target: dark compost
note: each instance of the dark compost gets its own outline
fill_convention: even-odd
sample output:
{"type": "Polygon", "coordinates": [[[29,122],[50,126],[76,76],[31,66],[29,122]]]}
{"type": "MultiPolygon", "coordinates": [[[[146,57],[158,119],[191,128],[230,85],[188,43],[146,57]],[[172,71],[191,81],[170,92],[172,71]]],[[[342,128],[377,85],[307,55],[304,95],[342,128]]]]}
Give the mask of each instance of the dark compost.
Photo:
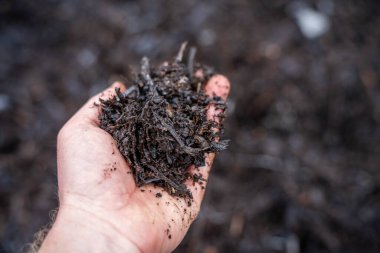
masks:
{"type": "Polygon", "coordinates": [[[191,48],[187,61],[183,60],[186,43],[184,43],[175,59],[171,62],[166,62],[155,69],[150,67],[148,58],[144,57],[141,62],[141,71],[134,79],[131,86],[123,93],[116,87],[116,95],[110,99],[100,101],[101,112],[99,117],[100,121],[100,127],[110,133],[116,141],[119,150],[131,166],[137,186],[153,183],[153,185],[162,187],[169,193],[173,195],[192,197],[190,192],[184,183],[188,179],[199,180],[201,174],[192,174],[188,171],[190,166],[200,167],[205,165],[205,153],[223,151],[227,146],[227,140],[219,141],[223,126],[224,113],[226,106],[225,102],[218,96],[210,97],[202,90],[212,74],[212,69],[194,62],[195,48],[191,48]],[[212,119],[207,119],[207,111],[211,103],[221,112],[212,119]]]}

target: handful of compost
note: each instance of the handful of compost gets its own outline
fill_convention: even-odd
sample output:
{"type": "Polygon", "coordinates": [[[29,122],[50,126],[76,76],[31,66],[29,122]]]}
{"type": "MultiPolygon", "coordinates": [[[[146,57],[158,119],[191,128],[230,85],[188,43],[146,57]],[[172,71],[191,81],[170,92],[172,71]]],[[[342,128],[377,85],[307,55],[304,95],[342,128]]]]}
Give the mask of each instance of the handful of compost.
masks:
{"type": "Polygon", "coordinates": [[[226,104],[219,96],[209,97],[203,91],[204,86],[214,73],[209,67],[194,62],[195,48],[191,48],[186,63],[184,59],[185,44],[183,44],[178,54],[172,62],[167,62],[154,68],[149,65],[149,61],[145,56],[141,62],[141,71],[134,79],[127,90],[123,92],[116,88],[116,95],[110,99],[100,101],[100,127],[112,135],[116,142],[119,150],[131,167],[137,186],[153,183],[151,184],[164,188],[169,194],[184,197],[192,197],[191,193],[184,183],[188,179],[198,182],[202,181],[202,176],[189,173],[189,167],[193,165],[197,168],[205,165],[205,154],[224,150],[227,146],[227,140],[220,140],[225,114],[226,104]],[[212,103],[220,113],[212,119],[207,119],[207,110],[212,103]]]}

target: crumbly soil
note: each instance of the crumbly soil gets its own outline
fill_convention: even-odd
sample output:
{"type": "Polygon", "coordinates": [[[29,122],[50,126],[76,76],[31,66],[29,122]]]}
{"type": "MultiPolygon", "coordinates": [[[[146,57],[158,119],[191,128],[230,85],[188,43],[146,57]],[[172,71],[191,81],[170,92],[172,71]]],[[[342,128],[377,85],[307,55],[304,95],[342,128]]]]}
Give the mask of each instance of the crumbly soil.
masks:
{"type": "Polygon", "coordinates": [[[150,184],[164,188],[169,194],[192,198],[191,193],[184,183],[188,178],[196,182],[203,179],[201,174],[190,173],[189,168],[193,165],[197,168],[205,165],[205,154],[222,151],[227,147],[227,141],[220,141],[226,106],[225,102],[218,96],[209,97],[204,91],[205,85],[213,73],[211,68],[194,62],[196,49],[192,47],[186,60],[184,56],[186,43],[184,43],[174,60],[163,64],[157,67],[150,67],[148,58],[144,57],[141,62],[141,72],[126,86],[130,87],[126,91],[122,92],[116,87],[116,95],[110,99],[100,101],[100,127],[112,135],[115,140],[120,151],[132,168],[135,181],[138,186],[150,184]],[[207,119],[207,111],[210,105],[214,105],[220,112],[211,119],[207,119]]]}

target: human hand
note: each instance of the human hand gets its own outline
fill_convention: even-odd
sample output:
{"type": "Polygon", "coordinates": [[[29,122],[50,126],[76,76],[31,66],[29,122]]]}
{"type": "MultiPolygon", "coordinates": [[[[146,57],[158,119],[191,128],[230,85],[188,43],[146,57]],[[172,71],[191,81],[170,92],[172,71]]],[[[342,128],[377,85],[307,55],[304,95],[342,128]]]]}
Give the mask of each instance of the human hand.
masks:
{"type": "MultiPolygon", "coordinates": [[[[114,95],[115,88],[125,89],[124,85],[117,82],[101,93],[91,98],[64,126],[58,134],[57,148],[58,172],[58,182],[60,206],[56,220],[41,247],[40,252],[169,252],[174,250],[182,240],[199,211],[205,190],[195,186],[190,181],[185,183],[193,195],[194,200],[189,207],[184,199],[172,196],[158,188],[148,185],[138,188],[134,181],[131,169],[117,148],[116,144],[111,135],[99,128],[99,108],[93,104],[98,102],[99,98],[106,99],[114,95]],[[157,198],[155,193],[161,193],[163,197],[157,198]]],[[[226,100],[230,87],[229,81],[223,76],[218,75],[211,78],[206,86],[205,91],[210,97],[214,94],[226,100]]],[[[206,159],[206,165],[200,168],[200,172],[207,181],[215,154],[207,154],[206,159]]],[[[209,119],[218,113],[212,105],[208,110],[209,119]]]]}

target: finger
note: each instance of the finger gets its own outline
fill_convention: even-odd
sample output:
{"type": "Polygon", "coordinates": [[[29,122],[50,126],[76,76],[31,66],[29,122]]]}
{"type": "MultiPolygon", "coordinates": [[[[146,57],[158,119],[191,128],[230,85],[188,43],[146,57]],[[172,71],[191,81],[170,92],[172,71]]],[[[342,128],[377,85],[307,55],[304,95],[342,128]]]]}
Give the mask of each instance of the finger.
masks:
{"type": "Polygon", "coordinates": [[[212,77],[211,77],[207,84],[205,88],[205,93],[211,97],[214,95],[221,97],[225,102],[230,92],[230,83],[228,79],[225,76],[221,75],[216,75],[212,77]]]}
{"type": "MultiPolygon", "coordinates": [[[[191,171],[193,173],[201,174],[205,181],[200,185],[194,184],[190,182],[189,188],[193,194],[194,200],[200,204],[204,194],[204,189],[206,185],[207,181],[215,155],[214,153],[206,154],[205,162],[205,166],[198,168],[192,168],[191,171]]],[[[225,76],[221,75],[214,75],[208,82],[205,88],[205,92],[209,97],[217,96],[221,97],[225,102],[230,92],[230,82],[225,76]]],[[[208,108],[207,116],[209,120],[219,120],[219,117],[215,117],[220,113],[220,110],[216,110],[215,105],[210,105],[209,110],[208,108]]]]}
{"type": "Polygon", "coordinates": [[[71,123],[85,123],[90,124],[95,126],[99,126],[99,107],[95,104],[99,104],[100,100],[99,99],[105,100],[109,99],[114,96],[115,96],[115,88],[119,88],[122,93],[125,89],[125,87],[123,83],[119,82],[114,82],[111,86],[103,91],[92,97],[85,103],[70,120],[71,123]]]}

